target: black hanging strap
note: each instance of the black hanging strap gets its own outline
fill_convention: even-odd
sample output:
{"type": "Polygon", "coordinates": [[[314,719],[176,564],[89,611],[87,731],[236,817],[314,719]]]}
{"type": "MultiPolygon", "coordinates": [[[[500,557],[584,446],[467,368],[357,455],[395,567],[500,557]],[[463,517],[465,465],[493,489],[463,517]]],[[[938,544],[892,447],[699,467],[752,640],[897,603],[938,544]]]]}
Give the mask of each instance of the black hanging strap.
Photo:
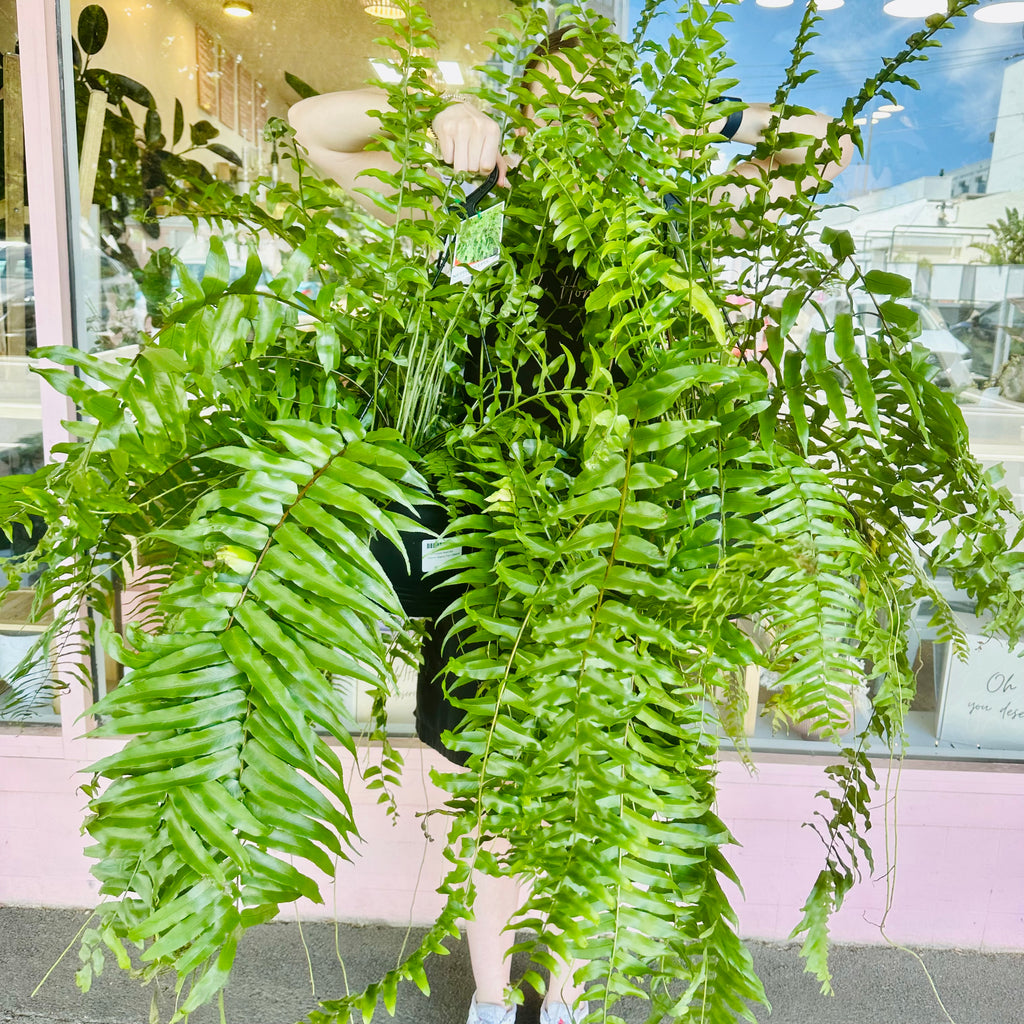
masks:
{"type": "MultiPolygon", "coordinates": [[[[718,133],[726,139],[731,140],[739,129],[743,119],[743,110],[731,112],[726,119],[725,123],[718,133]]],[[[735,103],[743,103],[742,99],[738,97],[722,95],[711,99],[709,103],[714,104],[726,102],[735,103]]]]}
{"type": "Polygon", "coordinates": [[[496,166],[481,185],[465,196],[463,200],[451,205],[450,209],[464,219],[469,219],[476,215],[478,205],[494,187],[497,183],[500,169],[496,166]]]}

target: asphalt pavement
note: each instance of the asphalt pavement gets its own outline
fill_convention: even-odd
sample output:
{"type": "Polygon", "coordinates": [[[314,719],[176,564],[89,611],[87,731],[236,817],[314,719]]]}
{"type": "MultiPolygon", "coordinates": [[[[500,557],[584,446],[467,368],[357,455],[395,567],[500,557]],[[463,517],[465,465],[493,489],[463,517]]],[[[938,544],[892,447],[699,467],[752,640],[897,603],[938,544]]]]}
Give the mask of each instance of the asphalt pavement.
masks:
{"type": "MultiPolygon", "coordinates": [[[[772,1012],[757,1010],[758,1024],[951,1024],[1024,1024],[1024,954],[992,954],[958,950],[917,949],[920,960],[906,952],[882,946],[835,946],[832,953],[835,996],[821,997],[816,980],[804,974],[796,946],[753,942],[750,946],[772,1004],[772,1012]]],[[[382,926],[361,926],[295,922],[264,925],[246,934],[225,1000],[226,1024],[294,1024],[316,1007],[318,998],[337,998],[345,988],[339,955],[351,986],[368,982],[399,957],[406,931],[382,926]]],[[[72,978],[79,965],[74,936],[89,915],[81,911],[0,907],[0,1024],[150,1024],[153,988],[143,988],[111,961],[86,995],[79,993],[72,978]],[[32,992],[70,943],[71,949],[33,997],[32,992]]],[[[428,999],[412,986],[399,995],[394,1024],[464,1024],[473,987],[465,945],[456,942],[450,955],[433,957],[427,964],[432,993],[428,999]]],[[[518,1014],[517,1024],[538,1024],[539,1000],[531,992],[518,1014]]],[[[166,1023],[173,1008],[173,992],[166,986],[157,990],[157,1019],[166,1023]]],[[[216,1003],[192,1015],[189,1024],[219,1024],[216,1003]]],[[[630,1024],[642,1024],[646,1017],[641,1006],[627,1006],[622,1014],[630,1024]]],[[[374,1023],[392,1020],[382,1006],[374,1016],[374,1023]]],[[[517,959],[512,970],[519,976],[528,964],[517,959]]]]}

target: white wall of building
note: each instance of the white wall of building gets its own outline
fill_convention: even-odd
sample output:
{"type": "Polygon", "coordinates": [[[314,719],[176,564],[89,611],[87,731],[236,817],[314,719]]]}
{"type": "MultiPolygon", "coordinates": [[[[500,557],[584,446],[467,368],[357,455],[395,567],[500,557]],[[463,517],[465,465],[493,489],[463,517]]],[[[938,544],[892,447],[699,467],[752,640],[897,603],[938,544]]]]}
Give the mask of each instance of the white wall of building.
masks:
{"type": "Polygon", "coordinates": [[[1009,66],[1004,74],[987,188],[989,193],[1024,189],[1024,59],[1009,66]]]}

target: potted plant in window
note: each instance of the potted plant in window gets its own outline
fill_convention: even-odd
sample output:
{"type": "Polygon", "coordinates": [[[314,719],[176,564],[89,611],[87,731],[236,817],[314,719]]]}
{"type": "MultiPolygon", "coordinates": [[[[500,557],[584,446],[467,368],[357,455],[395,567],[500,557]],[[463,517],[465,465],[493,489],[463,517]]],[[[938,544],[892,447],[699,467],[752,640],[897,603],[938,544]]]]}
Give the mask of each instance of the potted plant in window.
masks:
{"type": "MultiPolygon", "coordinates": [[[[297,180],[239,197],[212,183],[191,210],[275,234],[291,252],[280,274],[263,286],[258,258],[233,282],[216,239],[201,281],[188,278],[161,331],[129,362],[51,350],[47,380],[79,403],[84,416],[62,462],[2,486],[7,521],[44,516],[50,531],[30,562],[46,565],[41,589],[90,601],[110,622],[117,583],[142,572],[158,584],[139,622],[98,638],[129,671],[98,705],[95,735],[129,737],[123,749],[95,765],[87,826],[105,901],[87,938],[83,984],[104,947],[145,978],[173,969],[182,995],[175,1020],[222,990],[241,934],[299,896],[320,897],[306,863],[330,873],[356,835],[339,748],[354,749],[334,679],[357,679],[372,691],[383,757],[366,775],[386,795],[401,766],[386,737],[386,700],[394,685],[394,657],[415,659],[400,604],[372,548],[417,527],[404,512],[430,494],[453,515],[444,537],[464,591],[453,611],[467,641],[449,668],[470,690],[452,746],[468,754],[468,771],[444,777],[451,823],[446,907],[419,949],[362,994],[323,1004],[310,1019],[339,1021],[394,1001],[401,980],[426,985],[423,964],[472,908],[471,866],[525,876],[534,889],[515,919],[551,951],[578,957],[604,1020],[624,995],[649,999],[651,1020],[732,1020],[763,995],[721,885],[730,835],[714,812],[716,756],[722,742],[745,748],[738,671],[755,660],[780,674],[771,709],[827,736],[846,730],[850,687],[872,678],[872,717],[837,765],[826,862],[800,924],[809,965],[827,985],[827,918],[854,880],[868,822],[870,734],[898,745],[913,682],[903,636],[913,601],[928,594],[951,637],[958,630],[930,575],[947,571],[1011,637],[1023,619],[1013,504],[969,454],[962,418],[913,339],[905,279],[856,269],[848,234],[816,231],[817,158],[778,170],[796,183],[780,228],[766,183],[738,208],[714,201],[710,102],[730,87],[723,45],[729,6],[693,9],[662,47],[643,38],[658,5],[646,5],[633,45],[615,39],[606,23],[578,20],[579,43],[563,67],[591,66],[587,94],[522,94],[518,68],[547,18],[536,8],[512,18],[494,40],[507,69],[480,93],[515,128],[524,97],[562,110],[533,134],[506,204],[502,260],[462,285],[437,275],[436,260],[456,222],[424,128],[439,101],[427,83],[430,21],[414,3],[394,37],[404,76],[390,91],[381,144],[400,157],[393,230],[347,211],[338,228],[339,193],[296,158],[297,180]],[[795,343],[797,315],[827,285],[871,291],[886,329],[858,354],[856,322],[843,315],[795,343]],[[539,283],[553,274],[578,305],[577,345],[552,358],[542,336],[554,329],[539,283]],[[736,620],[752,617],[775,636],[770,659],[759,653],[736,620]],[[741,294],[753,304],[753,318],[731,324],[727,298],[741,294]],[[745,261],[747,271],[726,282],[719,269],[725,256],[745,261]],[[311,272],[320,276],[315,298],[296,291],[311,272]],[[499,857],[481,841],[494,835],[508,841],[499,857]]],[[[906,79],[902,71],[968,3],[916,34],[846,106],[823,145],[835,152],[867,99],[906,79]]],[[[803,77],[816,15],[808,8],[775,109],[803,77]]],[[[766,148],[786,145],[774,125],[766,148]]]]}

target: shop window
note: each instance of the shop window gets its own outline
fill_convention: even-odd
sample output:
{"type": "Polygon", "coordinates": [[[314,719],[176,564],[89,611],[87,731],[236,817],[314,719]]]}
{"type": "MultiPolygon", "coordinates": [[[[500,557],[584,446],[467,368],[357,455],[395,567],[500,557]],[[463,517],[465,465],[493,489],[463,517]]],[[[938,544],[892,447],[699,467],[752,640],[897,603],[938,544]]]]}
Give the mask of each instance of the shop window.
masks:
{"type": "MultiPolygon", "coordinates": [[[[29,371],[30,357],[36,346],[31,230],[26,180],[21,60],[18,50],[18,27],[14,2],[0,3],[0,73],[3,82],[0,97],[0,338],[0,477],[33,472],[44,463],[39,379],[29,371]]],[[[55,721],[54,706],[43,685],[48,667],[41,661],[15,681],[14,669],[28,656],[42,626],[29,624],[35,573],[27,564],[14,588],[0,604],[0,721],[55,721]]],[[[42,537],[39,526],[17,525],[0,537],[0,554],[6,557],[30,555],[42,537]]],[[[17,562],[8,572],[19,572],[17,562]]]]}
{"type": "MultiPolygon", "coordinates": [[[[938,381],[959,403],[969,430],[972,451],[986,465],[1003,464],[1006,484],[1019,509],[1024,509],[1024,86],[1019,23],[997,24],[969,16],[941,36],[942,46],[906,70],[922,88],[897,87],[893,98],[876,96],[860,114],[863,148],[823,202],[836,205],[822,215],[822,223],[851,232],[860,267],[899,273],[913,282],[912,296],[904,302],[919,315],[919,343],[927,350],[938,381]]],[[[997,641],[984,642],[971,600],[942,579],[935,582],[950,600],[969,641],[966,662],[955,657],[930,623],[932,608],[926,600],[919,605],[908,627],[919,690],[907,723],[911,753],[922,756],[991,758],[1024,757],[1024,661],[997,641]]],[[[878,65],[880,56],[897,52],[911,33],[924,28],[924,14],[901,19],[882,12],[882,3],[823,4],[809,65],[819,71],[796,89],[789,102],[835,114],[878,65]]],[[[764,45],[793,39],[804,5],[742,4],[733,9],[734,24],[726,32],[739,94],[749,101],[772,100],[790,59],[789,45],[764,45]]],[[[749,728],[754,746],[795,751],[826,749],[795,727],[750,716],[749,728]]],[[[815,296],[829,311],[851,311],[869,333],[879,329],[878,314],[866,297],[837,293],[815,296]]],[[[748,691],[762,709],[771,694],[771,679],[748,678],[748,691]]],[[[886,5],[886,9],[921,8],[922,4],[886,5]]]]}
{"type": "MultiPolygon", "coordinates": [[[[354,88],[387,71],[387,51],[374,42],[382,27],[359,14],[326,16],[321,0],[264,0],[250,18],[232,19],[213,0],[125,0],[104,5],[102,41],[88,11],[98,6],[70,0],[70,13],[80,37],[75,96],[80,160],[85,275],[79,283],[86,331],[81,344],[121,357],[160,323],[166,301],[203,272],[214,233],[223,242],[229,278],[242,277],[249,251],[257,250],[269,280],[281,267],[282,254],[272,238],[227,224],[192,220],[177,213],[167,185],[190,177],[225,182],[240,193],[262,179],[268,187],[290,173],[278,147],[263,131],[269,118],[282,117],[303,92],[354,88]]],[[[871,102],[863,113],[863,151],[837,182],[821,222],[851,232],[861,268],[899,272],[913,281],[912,307],[938,381],[960,403],[978,458],[1005,466],[1007,486],[1024,509],[1024,226],[1024,63],[1019,54],[1020,27],[969,22],[944,37],[944,47],[909,69],[923,87],[871,102]]],[[[819,69],[789,101],[835,114],[885,53],[895,52],[922,20],[891,18],[876,4],[846,2],[823,12],[811,64],[819,69]]],[[[915,636],[919,693],[909,722],[912,751],[945,756],[1014,756],[1001,730],[967,741],[951,739],[962,688],[946,646],[928,630],[929,608],[920,606],[908,628],[915,636]]],[[[803,6],[771,7],[735,4],[727,34],[740,94],[748,101],[771,100],[781,80],[803,6]]],[[[454,62],[467,80],[488,55],[482,43],[505,9],[499,0],[438,11],[439,59],[454,62]]],[[[752,741],[760,745],[814,751],[816,739],[778,730],[751,715],[752,741]]],[[[872,311],[855,296],[820,295],[820,304],[850,310],[872,331],[872,311]]],[[[751,673],[746,684],[754,702],[764,703],[772,682],[751,673]]],[[[975,664],[987,672],[997,652],[990,647],[975,664]]],[[[358,692],[347,698],[358,717],[366,710],[358,692]]],[[[146,599],[130,580],[125,602],[146,599]]],[[[299,286],[314,300],[319,284],[312,279],[299,286]]],[[[859,713],[860,695],[851,694],[851,715],[859,713]]],[[[611,3],[607,13],[623,16],[623,3],[611,3]]],[[[111,668],[105,686],[117,682],[111,668]]]]}
{"type": "MultiPolygon", "coordinates": [[[[285,150],[264,132],[270,118],[286,119],[289,107],[309,91],[323,92],[364,86],[388,72],[389,50],[375,41],[388,31],[386,24],[362,13],[357,2],[326,15],[322,0],[262,0],[248,18],[230,17],[218,0],[120,0],[116,3],[69,0],[68,7],[76,49],[74,76],[82,230],[83,271],[79,279],[81,347],[117,361],[134,357],[139,343],[161,326],[168,304],[202,278],[214,236],[224,247],[230,280],[242,278],[251,252],[257,252],[263,265],[262,288],[280,271],[287,251],[273,235],[213,217],[194,219],[175,209],[174,194],[179,186],[194,197],[209,182],[224,183],[235,195],[295,177],[285,150]]],[[[474,85],[474,66],[488,59],[484,41],[507,8],[507,0],[489,0],[437,13],[438,60],[447,62],[447,74],[474,85]]],[[[146,562],[122,584],[112,626],[146,619],[160,566],[146,562]]],[[[396,734],[412,734],[416,675],[404,668],[389,717],[396,734]]],[[[359,685],[338,679],[338,701],[347,708],[357,730],[371,718],[370,702],[359,685]]],[[[119,684],[123,670],[96,645],[92,666],[97,698],[119,684]]],[[[298,289],[314,300],[321,282],[312,274],[298,289]]],[[[610,14],[624,3],[604,3],[610,14]]]]}

